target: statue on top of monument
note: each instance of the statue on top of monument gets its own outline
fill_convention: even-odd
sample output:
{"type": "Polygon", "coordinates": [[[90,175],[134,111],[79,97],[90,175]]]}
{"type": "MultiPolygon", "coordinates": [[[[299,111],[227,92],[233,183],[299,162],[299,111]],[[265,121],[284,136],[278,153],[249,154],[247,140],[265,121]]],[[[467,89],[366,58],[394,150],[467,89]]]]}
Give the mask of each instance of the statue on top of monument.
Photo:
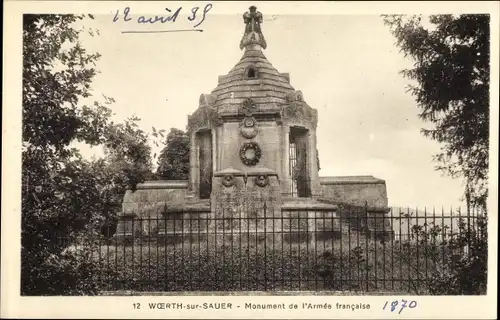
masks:
{"type": "Polygon", "coordinates": [[[249,12],[244,12],[243,17],[244,23],[246,24],[245,31],[242,39],[240,43],[240,49],[244,49],[247,45],[256,44],[260,45],[264,50],[267,46],[266,42],[262,33],[260,25],[263,21],[263,16],[254,5],[249,8],[249,12]]]}
{"type": "Polygon", "coordinates": [[[256,11],[256,6],[252,6],[248,9],[250,10],[249,12],[245,12],[243,16],[244,22],[246,25],[245,33],[249,33],[253,31],[260,33],[261,32],[260,28],[260,24],[263,20],[262,15],[260,12],[256,11]]]}

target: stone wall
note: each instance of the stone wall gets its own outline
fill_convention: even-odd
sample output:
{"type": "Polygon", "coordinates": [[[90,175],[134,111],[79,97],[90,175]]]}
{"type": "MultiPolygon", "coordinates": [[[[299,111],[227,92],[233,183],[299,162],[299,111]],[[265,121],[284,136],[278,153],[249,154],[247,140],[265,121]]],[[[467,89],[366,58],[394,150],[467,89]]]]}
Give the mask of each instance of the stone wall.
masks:
{"type": "Polygon", "coordinates": [[[137,190],[133,191],[129,190],[126,191],[122,205],[122,213],[126,215],[133,214],[137,216],[142,216],[155,214],[166,206],[170,209],[183,208],[185,204],[186,192],[187,192],[188,182],[183,180],[172,180],[170,181],[162,180],[156,181],[147,181],[137,185],[137,190]]]}
{"type": "Polygon", "coordinates": [[[251,168],[247,173],[231,168],[215,173],[211,199],[202,200],[189,196],[187,181],[149,181],[138,185],[136,191],[127,191],[124,199],[122,216],[117,233],[127,237],[135,237],[139,235],[158,238],[168,237],[167,243],[187,241],[194,235],[200,241],[204,241],[209,237],[225,239],[231,241],[243,238],[247,242],[258,243],[272,237],[274,244],[276,235],[284,236],[285,243],[297,243],[312,242],[323,237],[330,239],[340,237],[341,229],[338,222],[340,216],[353,229],[386,236],[390,227],[389,221],[385,216],[387,209],[387,195],[385,181],[370,176],[350,177],[325,177],[320,179],[323,193],[322,199],[294,198],[281,199],[280,184],[276,172],[268,168],[251,168]],[[319,218],[321,222],[318,226],[314,221],[319,218]],[[341,205],[339,213],[335,204],[341,205]]]}
{"type": "Polygon", "coordinates": [[[339,216],[345,219],[350,228],[359,231],[364,232],[373,237],[388,239],[393,236],[393,233],[390,220],[386,215],[389,210],[386,186],[385,181],[371,176],[348,176],[344,177],[320,177],[320,181],[322,190],[322,200],[331,203],[340,204],[339,216]]]}
{"type": "Polygon", "coordinates": [[[340,203],[346,203],[359,206],[365,206],[366,203],[369,208],[373,208],[384,209],[388,207],[388,201],[385,181],[371,176],[350,176],[346,177],[320,177],[320,181],[323,195],[323,198],[331,200],[340,203]]]}
{"type": "MultiPolygon", "coordinates": [[[[134,238],[154,235],[157,236],[163,234],[167,220],[173,217],[166,214],[168,213],[175,214],[184,212],[187,206],[186,197],[188,185],[188,181],[180,180],[160,180],[156,181],[148,181],[138,184],[135,191],[129,190],[126,191],[122,205],[122,210],[118,224],[116,236],[125,240],[134,238]]],[[[190,214],[182,214],[184,219],[193,219],[190,214]]],[[[191,210],[194,215],[198,210],[191,210]]],[[[194,219],[198,218],[197,214],[194,219]]],[[[207,210],[209,210],[209,204],[207,210]]]]}

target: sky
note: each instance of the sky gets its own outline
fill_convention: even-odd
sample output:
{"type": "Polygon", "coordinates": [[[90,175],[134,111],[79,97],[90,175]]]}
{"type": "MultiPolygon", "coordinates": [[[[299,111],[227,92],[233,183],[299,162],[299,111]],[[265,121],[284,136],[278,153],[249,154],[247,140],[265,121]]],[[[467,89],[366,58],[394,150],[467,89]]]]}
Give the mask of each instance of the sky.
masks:
{"type": "MultiPolygon", "coordinates": [[[[292,86],[303,93],[304,99],[310,106],[318,110],[317,140],[321,167],[320,176],[369,175],[386,180],[389,202],[391,206],[446,207],[461,205],[462,181],[452,179],[436,171],[432,158],[441,146],[422,135],[419,130],[430,127],[418,118],[418,109],[414,99],[405,89],[409,82],[398,72],[412,66],[412,61],[405,58],[395,45],[395,40],[379,15],[318,15],[266,14],[265,7],[259,9],[264,15],[262,30],[268,45],[263,53],[279,72],[289,73],[292,86]]],[[[117,22],[113,22],[114,14],[96,15],[95,19],[82,22],[85,27],[99,30],[99,36],[84,36],[81,41],[89,52],[98,52],[102,55],[96,67],[100,72],[93,82],[94,99],[101,99],[103,93],[117,100],[112,107],[117,121],[136,114],[141,119],[140,126],[149,133],[153,128],[169,130],[173,128],[185,129],[188,115],[196,111],[200,94],[209,93],[216,87],[218,76],[226,74],[239,60],[243,54],[238,45],[244,30],[242,15],[248,8],[243,5],[240,13],[218,15],[215,7],[210,10],[199,27],[204,32],[140,33],[122,33],[122,31],[188,29],[197,21],[189,22],[182,14],[176,24],[143,26],[123,21],[122,8],[117,22]]],[[[100,154],[99,150],[82,147],[84,155],[100,154]]],[[[132,8],[130,16],[137,19],[132,8]]]]}

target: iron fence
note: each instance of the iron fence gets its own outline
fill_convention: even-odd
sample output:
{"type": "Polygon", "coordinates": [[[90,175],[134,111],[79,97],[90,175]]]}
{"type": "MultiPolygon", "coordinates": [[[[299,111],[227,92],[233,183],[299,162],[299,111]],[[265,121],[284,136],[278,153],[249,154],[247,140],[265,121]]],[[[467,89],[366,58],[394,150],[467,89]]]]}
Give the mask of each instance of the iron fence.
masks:
{"type": "Polygon", "coordinates": [[[425,294],[435,277],[450,271],[454,261],[471,256],[474,237],[485,235],[485,229],[480,223],[482,215],[477,212],[463,213],[459,210],[416,210],[393,208],[386,214],[371,216],[367,208],[341,207],[335,212],[327,210],[281,210],[274,212],[265,204],[246,213],[230,207],[213,214],[207,211],[185,212],[158,211],[151,215],[131,215],[124,218],[115,233],[106,237],[101,229],[95,228],[83,235],[58,240],[69,250],[85,252],[98,266],[94,279],[104,291],[134,290],[139,291],[304,291],[401,292],[425,294]]]}

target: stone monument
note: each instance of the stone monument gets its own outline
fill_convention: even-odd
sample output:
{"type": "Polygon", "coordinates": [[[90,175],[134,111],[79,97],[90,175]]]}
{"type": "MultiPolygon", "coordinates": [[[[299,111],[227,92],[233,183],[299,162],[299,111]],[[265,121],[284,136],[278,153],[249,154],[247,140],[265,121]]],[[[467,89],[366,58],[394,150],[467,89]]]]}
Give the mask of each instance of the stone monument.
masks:
{"type": "MultiPolygon", "coordinates": [[[[298,223],[293,227],[298,232],[318,235],[319,229],[311,221],[319,215],[324,219],[332,218],[329,226],[320,228],[324,237],[340,237],[341,231],[336,217],[339,205],[364,207],[371,218],[384,216],[388,211],[385,181],[371,176],[331,177],[318,177],[316,138],[318,111],[309,106],[302,92],[292,87],[289,74],[277,71],[262,52],[268,47],[262,32],[262,14],[253,6],[243,16],[245,27],[239,48],[245,51],[239,62],[225,75],[219,76],[217,86],[210,94],[200,94],[198,108],[188,119],[188,131],[190,138],[190,175],[188,181],[147,181],[138,185],[136,191],[126,191],[117,236],[128,238],[140,228],[130,224],[132,217],[155,216],[160,210],[165,221],[173,217],[178,220],[197,221],[197,231],[221,228],[233,235],[245,232],[253,234],[263,230],[269,233],[292,229],[293,219],[307,218],[303,227],[298,223]],[[226,225],[228,221],[237,222],[240,226],[226,225]]],[[[174,238],[186,228],[178,227],[176,232],[159,222],[153,225],[141,226],[141,232],[157,236],[170,235],[174,238]]],[[[390,227],[387,223],[378,224],[367,223],[371,233],[387,235],[390,227]]]]}

